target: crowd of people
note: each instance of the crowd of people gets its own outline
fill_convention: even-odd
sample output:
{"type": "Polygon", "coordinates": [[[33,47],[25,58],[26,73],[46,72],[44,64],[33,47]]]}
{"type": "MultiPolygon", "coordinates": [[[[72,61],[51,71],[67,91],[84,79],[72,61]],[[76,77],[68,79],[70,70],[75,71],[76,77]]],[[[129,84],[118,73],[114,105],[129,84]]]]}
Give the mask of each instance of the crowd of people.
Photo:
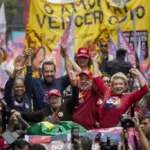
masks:
{"type": "MultiPolygon", "coordinates": [[[[150,145],[150,92],[148,89],[147,83],[142,74],[137,68],[133,68],[125,59],[126,53],[126,49],[118,49],[116,53],[116,59],[109,59],[108,48],[108,43],[101,41],[100,48],[101,49],[100,53],[92,52],[86,47],[79,48],[74,60],[69,59],[68,51],[65,45],[61,45],[60,50],[65,63],[66,75],[56,78],[55,76],[57,69],[54,62],[45,60],[42,64],[39,64],[40,77],[32,77],[33,71],[32,60],[33,58],[32,49],[28,49],[24,55],[23,59],[18,58],[14,64],[14,69],[5,86],[4,93],[4,98],[9,108],[13,109],[11,118],[7,128],[10,132],[14,131],[14,121],[19,123],[18,116],[20,116],[28,122],[36,123],[44,120],[54,124],[56,124],[61,121],[72,121],[82,126],[87,130],[108,128],[120,126],[120,119],[123,114],[131,114],[130,108],[134,108],[134,116],[132,120],[135,129],[138,133],[140,142],[140,147],[145,150],[148,150],[150,145]],[[25,75],[21,74],[25,69],[26,71],[25,75]]],[[[78,145],[76,149],[80,150],[84,149],[79,139],[74,142],[78,145]]],[[[122,140],[117,149],[126,149],[126,143],[122,140]]],[[[122,138],[125,139],[125,133],[122,138]]],[[[128,130],[126,129],[122,131],[128,130]]]]}

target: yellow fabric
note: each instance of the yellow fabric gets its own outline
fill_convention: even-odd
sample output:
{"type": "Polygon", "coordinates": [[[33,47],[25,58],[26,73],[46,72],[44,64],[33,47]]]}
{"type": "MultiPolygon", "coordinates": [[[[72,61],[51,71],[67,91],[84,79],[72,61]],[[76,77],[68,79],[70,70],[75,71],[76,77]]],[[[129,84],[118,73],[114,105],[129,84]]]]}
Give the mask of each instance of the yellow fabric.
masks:
{"type": "MultiPolygon", "coordinates": [[[[135,9],[136,11],[136,15],[135,19],[136,23],[136,28],[137,32],[141,30],[145,30],[148,31],[148,37],[150,37],[150,9],[149,11],[150,5],[150,1],[144,0],[130,0],[124,7],[120,7],[118,6],[110,0],[102,0],[101,3],[102,9],[105,14],[104,19],[101,25],[101,30],[105,29],[107,25],[107,29],[109,29],[109,32],[116,44],[117,42],[117,30],[118,26],[120,27],[122,31],[132,31],[134,30],[133,26],[133,22],[132,18],[131,11],[135,9]],[[108,13],[105,13],[106,12],[108,13]]],[[[147,39],[147,36],[142,35],[141,38],[146,38],[147,42],[148,40],[148,45],[150,45],[150,40],[147,39]]],[[[141,36],[137,34],[137,38],[139,38],[141,36]]]]}
{"type": "MultiPolygon", "coordinates": [[[[90,70],[93,74],[93,65],[90,66],[90,70]]],[[[99,75],[101,78],[102,74],[101,71],[99,71],[99,75]]]]}
{"type": "Polygon", "coordinates": [[[44,124],[43,125],[49,129],[53,128],[54,126],[55,125],[51,123],[46,121],[44,121],[40,123],[44,124]]]}
{"type": "Polygon", "coordinates": [[[100,29],[100,22],[102,18],[102,15],[100,9],[100,1],[91,0],[89,1],[86,0],[78,1],[72,4],[52,4],[42,0],[34,1],[36,0],[31,0],[30,7],[29,21],[26,30],[27,30],[26,39],[26,50],[29,46],[29,40],[31,41],[30,42],[33,47],[35,46],[36,47],[32,49],[36,49],[37,45],[43,44],[43,43],[47,45],[47,46],[50,51],[53,50],[63,33],[66,28],[73,11],[74,11],[75,25],[75,39],[76,45],[75,49],[76,51],[79,47],[86,46],[98,36],[100,29]]]}
{"type": "MultiPolygon", "coordinates": [[[[77,0],[77,2],[70,4],[52,4],[45,1],[47,0],[31,0],[30,7],[29,21],[26,28],[26,33],[25,50],[32,46],[33,50],[33,54],[35,50],[43,44],[47,48],[46,55],[49,58],[50,55],[54,48],[57,44],[63,34],[73,13],[74,11],[75,29],[75,52],[80,47],[86,46],[92,51],[97,50],[99,53],[100,47],[100,40],[109,41],[109,34],[117,45],[117,31],[118,25],[122,31],[133,31],[133,24],[132,15],[131,11],[135,9],[136,11],[136,28],[137,32],[144,30],[144,32],[148,32],[148,36],[146,35],[141,36],[137,34],[138,38],[146,39],[148,42],[148,47],[150,44],[150,40],[147,38],[150,37],[150,10],[149,12],[150,1],[146,0],[131,0],[123,7],[118,6],[110,0],[77,0]]],[[[101,64],[103,56],[100,56],[100,61],[101,64]]]]}

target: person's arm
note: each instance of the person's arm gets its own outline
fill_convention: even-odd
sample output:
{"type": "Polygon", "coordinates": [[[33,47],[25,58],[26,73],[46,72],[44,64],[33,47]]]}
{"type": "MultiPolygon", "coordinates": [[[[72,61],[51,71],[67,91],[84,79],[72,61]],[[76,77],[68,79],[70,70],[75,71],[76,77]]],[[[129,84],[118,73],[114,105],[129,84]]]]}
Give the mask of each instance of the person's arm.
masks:
{"type": "Polygon", "coordinates": [[[99,67],[97,59],[98,59],[98,54],[96,53],[91,53],[91,58],[93,66],[93,77],[98,77],[99,75],[99,67]]]}
{"type": "Polygon", "coordinates": [[[11,108],[14,108],[14,103],[13,88],[13,84],[18,72],[19,71],[23,69],[25,67],[21,67],[23,66],[21,59],[20,61],[20,57],[18,57],[14,60],[16,61],[14,65],[15,65],[13,72],[10,77],[5,86],[5,93],[4,91],[5,95],[4,96],[8,106],[11,108]]]}
{"type": "Polygon", "coordinates": [[[148,140],[142,130],[140,126],[139,119],[136,117],[132,118],[132,119],[134,123],[134,126],[139,135],[140,142],[142,149],[143,150],[149,150],[150,149],[150,145],[148,140]]]}
{"type": "Polygon", "coordinates": [[[77,73],[80,73],[82,70],[78,64],[73,60],[72,60],[69,58],[72,64],[73,71],[77,73]]]}
{"type": "Polygon", "coordinates": [[[43,109],[41,110],[40,110],[36,112],[22,112],[14,111],[11,117],[12,120],[17,120],[17,116],[21,116],[25,121],[29,122],[33,122],[34,123],[39,122],[43,120],[44,114],[43,115],[44,111],[42,111],[45,109],[43,109]]]}
{"type": "Polygon", "coordinates": [[[72,113],[74,109],[74,108],[77,104],[78,102],[79,90],[77,86],[72,86],[72,95],[66,103],[68,110],[72,113]]]}
{"type": "Polygon", "coordinates": [[[93,79],[94,83],[93,81],[93,87],[95,90],[96,91],[101,91],[99,92],[103,95],[104,94],[107,89],[108,91],[108,88],[100,77],[99,74],[98,61],[97,63],[98,55],[96,53],[92,53],[91,56],[92,61],[93,65],[93,79]]]}
{"type": "Polygon", "coordinates": [[[15,78],[11,78],[11,76],[7,82],[6,83],[5,87],[4,91],[5,89],[4,96],[5,100],[8,106],[8,107],[13,108],[14,108],[14,100],[12,92],[13,94],[13,85],[15,78]]]}
{"type": "Polygon", "coordinates": [[[71,73],[72,71],[73,73],[73,67],[68,55],[67,51],[66,46],[62,46],[61,44],[61,53],[64,58],[65,64],[65,68],[70,80],[71,84],[73,85],[76,83],[72,80],[71,73]]]}
{"type": "Polygon", "coordinates": [[[32,85],[33,87],[32,80],[32,72],[31,61],[32,53],[32,49],[30,49],[26,52],[25,56],[27,60],[27,72],[25,76],[25,84],[26,92],[29,98],[31,98],[32,92],[32,85]]]}
{"type": "Polygon", "coordinates": [[[145,85],[145,81],[144,78],[139,70],[137,69],[135,69],[133,68],[128,71],[135,77],[137,77],[138,81],[140,85],[140,87],[143,87],[145,85]]]}

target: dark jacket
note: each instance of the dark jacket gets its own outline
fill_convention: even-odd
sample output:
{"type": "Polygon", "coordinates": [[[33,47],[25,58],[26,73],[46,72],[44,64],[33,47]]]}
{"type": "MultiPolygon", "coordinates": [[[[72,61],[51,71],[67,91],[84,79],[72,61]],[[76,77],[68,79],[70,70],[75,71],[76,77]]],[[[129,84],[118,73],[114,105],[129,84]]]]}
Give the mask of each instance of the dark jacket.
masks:
{"type": "MultiPolygon", "coordinates": [[[[74,109],[74,106],[77,104],[78,100],[78,88],[76,87],[72,87],[72,95],[68,100],[63,103],[62,104],[59,110],[59,112],[57,112],[57,115],[59,119],[59,121],[72,121],[72,113],[74,109]]],[[[52,115],[53,113],[53,112],[50,107],[51,106],[47,107],[39,111],[35,112],[28,113],[24,112],[21,112],[21,114],[22,118],[26,120],[27,121],[34,123],[43,121],[47,117],[52,115]]]]}
{"type": "MultiPolygon", "coordinates": [[[[30,112],[32,111],[31,102],[32,91],[31,86],[31,82],[28,82],[29,79],[27,79],[31,76],[30,72],[26,71],[29,73],[25,78],[25,91],[22,96],[21,100],[19,101],[16,100],[15,95],[13,91],[13,85],[15,78],[9,78],[9,79],[6,84],[5,87],[5,93],[4,97],[8,107],[12,109],[17,109],[15,110],[20,111],[30,112]]],[[[28,71],[28,66],[27,69],[28,71]]]]}
{"type": "Polygon", "coordinates": [[[127,75],[129,71],[131,68],[131,67],[130,63],[129,63],[122,59],[118,58],[111,61],[107,61],[109,62],[107,63],[105,72],[106,72],[111,76],[113,76],[115,73],[120,72],[125,73],[123,74],[127,75]]]}

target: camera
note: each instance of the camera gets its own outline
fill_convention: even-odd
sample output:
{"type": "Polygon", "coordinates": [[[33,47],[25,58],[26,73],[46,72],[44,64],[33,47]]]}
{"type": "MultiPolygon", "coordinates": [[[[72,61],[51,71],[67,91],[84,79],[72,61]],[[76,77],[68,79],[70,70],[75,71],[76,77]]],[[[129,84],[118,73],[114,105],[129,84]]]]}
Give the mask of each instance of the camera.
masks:
{"type": "Polygon", "coordinates": [[[127,128],[134,127],[134,124],[131,117],[125,114],[123,114],[120,119],[121,125],[123,128],[127,128]]]}

